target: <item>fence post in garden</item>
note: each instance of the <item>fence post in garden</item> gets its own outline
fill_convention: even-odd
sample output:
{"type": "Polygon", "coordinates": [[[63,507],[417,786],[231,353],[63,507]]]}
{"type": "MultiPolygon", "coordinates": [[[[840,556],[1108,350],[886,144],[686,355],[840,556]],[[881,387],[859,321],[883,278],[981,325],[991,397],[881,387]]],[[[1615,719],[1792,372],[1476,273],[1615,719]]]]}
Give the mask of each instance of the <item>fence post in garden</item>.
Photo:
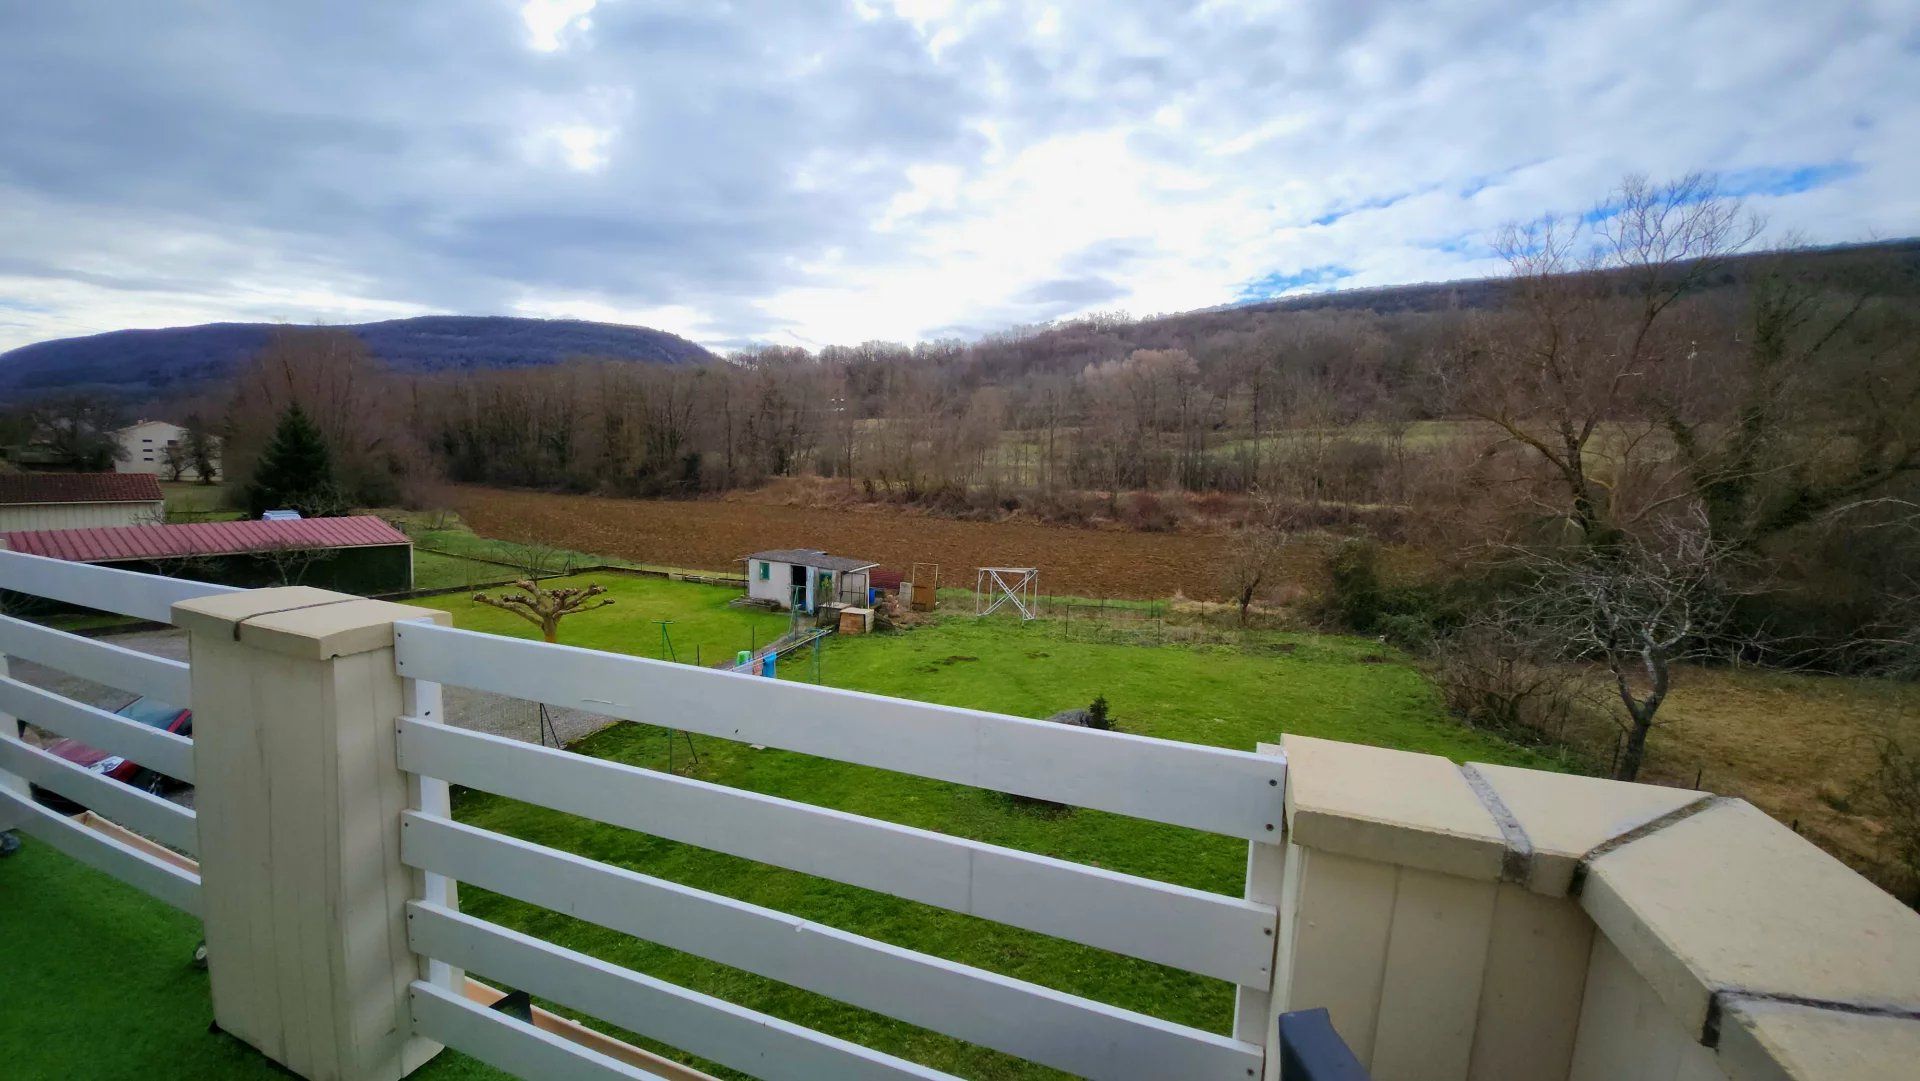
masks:
{"type": "Polygon", "coordinates": [[[412,1033],[407,985],[430,975],[407,946],[405,905],[418,888],[416,875],[400,861],[400,820],[414,794],[396,760],[396,717],[418,701],[395,672],[393,623],[449,618],[443,613],[303,587],[258,590],[183,601],[173,608],[174,621],[190,633],[203,906],[215,1024],[303,1078],[379,1081],[403,1077],[441,1049],[412,1033]]]}

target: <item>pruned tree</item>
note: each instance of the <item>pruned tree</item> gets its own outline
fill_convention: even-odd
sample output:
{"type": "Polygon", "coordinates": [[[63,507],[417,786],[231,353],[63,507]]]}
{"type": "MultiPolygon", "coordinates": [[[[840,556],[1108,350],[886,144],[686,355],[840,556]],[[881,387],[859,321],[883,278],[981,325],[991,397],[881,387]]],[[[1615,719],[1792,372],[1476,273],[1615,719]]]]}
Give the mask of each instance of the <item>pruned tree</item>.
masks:
{"type": "Polygon", "coordinates": [[[583,587],[543,588],[533,579],[522,579],[512,584],[518,593],[495,596],[484,593],[474,594],[474,602],[515,614],[539,627],[544,641],[554,643],[558,641],[558,632],[561,621],[568,616],[612,605],[615,599],[602,597],[606,588],[594,583],[583,587]]]}
{"type": "Polygon", "coordinates": [[[1644,762],[1647,741],[1671,690],[1678,666],[1729,651],[1731,571],[1739,556],[1734,546],[1713,537],[1703,511],[1692,509],[1667,517],[1639,532],[1617,534],[1601,547],[1578,543],[1510,549],[1508,555],[1519,586],[1497,607],[1501,619],[1564,643],[1569,659],[1596,661],[1606,668],[1623,715],[1617,721],[1624,735],[1613,775],[1620,780],[1635,780],[1644,762]]]}

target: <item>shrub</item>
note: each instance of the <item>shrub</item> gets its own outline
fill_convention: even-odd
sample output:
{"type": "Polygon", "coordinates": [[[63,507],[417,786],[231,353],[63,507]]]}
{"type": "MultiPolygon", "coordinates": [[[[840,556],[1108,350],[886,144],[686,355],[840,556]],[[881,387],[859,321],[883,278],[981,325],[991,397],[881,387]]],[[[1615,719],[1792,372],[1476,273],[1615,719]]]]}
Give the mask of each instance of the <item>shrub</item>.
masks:
{"type": "Polygon", "coordinates": [[[1461,628],[1437,642],[1432,676],[1449,710],[1472,726],[1492,729],[1510,737],[1568,748],[1592,756],[1612,736],[1598,681],[1588,669],[1564,662],[1544,643],[1484,620],[1461,628]]]}
{"type": "Polygon", "coordinates": [[[1368,538],[1358,537],[1345,540],[1335,549],[1328,566],[1333,614],[1342,625],[1357,633],[1374,633],[1383,613],[1384,597],[1378,574],[1378,544],[1368,538]]]}
{"type": "Polygon", "coordinates": [[[1908,904],[1920,909],[1920,756],[1891,736],[1880,738],[1877,780],[1881,800],[1885,808],[1890,843],[1897,865],[1905,876],[1903,895],[1908,904]]]}
{"type": "Polygon", "coordinates": [[[1098,695],[1089,705],[1086,717],[1086,727],[1102,731],[1111,731],[1113,726],[1109,716],[1109,704],[1103,695],[1098,695]]]}

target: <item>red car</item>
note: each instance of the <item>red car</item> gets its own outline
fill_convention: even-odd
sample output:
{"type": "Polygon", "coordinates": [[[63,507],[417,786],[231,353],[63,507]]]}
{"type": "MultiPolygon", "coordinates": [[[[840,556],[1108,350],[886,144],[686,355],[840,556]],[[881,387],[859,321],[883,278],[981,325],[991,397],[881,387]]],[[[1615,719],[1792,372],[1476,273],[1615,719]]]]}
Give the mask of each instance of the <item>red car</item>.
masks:
{"type": "MultiPolygon", "coordinates": [[[[157,795],[179,782],[132,761],[71,739],[62,739],[44,748],[51,754],[88,770],[157,795]]],[[[187,737],[192,735],[192,712],[188,710],[141,696],[117,710],[118,715],[144,725],[187,737]]],[[[42,804],[66,814],[77,813],[84,808],[65,797],[34,785],[31,794],[42,804]]]]}

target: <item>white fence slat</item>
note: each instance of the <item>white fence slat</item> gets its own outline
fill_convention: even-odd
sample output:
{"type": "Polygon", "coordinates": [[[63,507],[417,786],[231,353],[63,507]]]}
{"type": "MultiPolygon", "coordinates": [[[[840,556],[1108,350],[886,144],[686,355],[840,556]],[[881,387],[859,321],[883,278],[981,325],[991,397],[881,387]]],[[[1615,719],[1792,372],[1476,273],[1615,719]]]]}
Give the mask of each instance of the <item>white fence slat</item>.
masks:
{"type": "Polygon", "coordinates": [[[427,982],[416,981],[408,986],[414,1032],[519,1077],[534,1079],[637,1081],[662,1081],[659,1075],[618,1061],[427,982]]]}
{"type": "Polygon", "coordinates": [[[1260,1047],[919,953],[796,917],[479,829],[409,812],[402,821],[402,861],[490,890],[997,1050],[1091,1078],[1242,1081],[1261,1065],[1260,1047]]]}
{"type": "Polygon", "coordinates": [[[43,728],[128,759],[180,781],[191,783],[195,779],[191,740],[116,715],[10,678],[0,678],[0,710],[43,728]]]}
{"type": "Polygon", "coordinates": [[[156,857],[120,843],[36,803],[0,791],[0,803],[20,819],[15,828],[182,911],[199,917],[201,894],[199,877],[156,857]]]}
{"type": "Polygon", "coordinates": [[[399,763],[402,769],[709,849],[807,873],[1250,986],[1268,987],[1274,911],[1270,906],[636,767],[544,748],[505,738],[402,718],[399,724],[399,763]]]}
{"type": "Polygon", "coordinates": [[[191,783],[195,778],[191,739],[157,729],[11,678],[0,678],[0,710],[46,729],[131,760],[180,781],[191,783]]]}
{"type": "Polygon", "coordinates": [[[761,1079],[804,1081],[886,1081],[904,1078],[952,1081],[950,1075],[715,998],[438,906],[414,902],[408,905],[408,940],[414,952],[461,967],[761,1079]]]}
{"type": "Polygon", "coordinates": [[[188,664],[46,627],[10,616],[0,615],[0,653],[36,662],[91,681],[185,707],[190,703],[190,670],[188,664]]]}
{"type": "Polygon", "coordinates": [[[420,622],[395,625],[396,659],[401,673],[539,702],[1111,812],[1271,843],[1280,842],[1284,758],[1071,726],[448,628],[420,622]]]}
{"type": "Polygon", "coordinates": [[[0,589],[45,597],[88,608],[122,614],[161,623],[171,623],[171,607],[181,600],[239,591],[234,587],[191,581],[9,551],[0,551],[0,589]]]}
{"type": "Polygon", "coordinates": [[[0,742],[0,768],[24,777],[38,785],[69,798],[119,824],[190,855],[197,852],[197,823],[193,810],[103,776],[24,743],[0,742]]]}

